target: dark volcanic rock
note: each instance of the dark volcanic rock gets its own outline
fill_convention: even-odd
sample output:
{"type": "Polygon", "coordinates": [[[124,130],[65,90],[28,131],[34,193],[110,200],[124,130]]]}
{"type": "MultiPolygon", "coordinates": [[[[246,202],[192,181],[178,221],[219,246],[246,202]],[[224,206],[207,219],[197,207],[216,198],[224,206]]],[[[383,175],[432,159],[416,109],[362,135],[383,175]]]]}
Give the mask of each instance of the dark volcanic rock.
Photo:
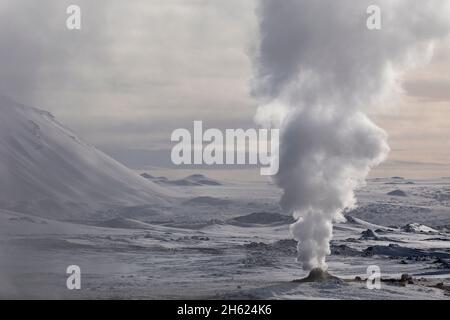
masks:
{"type": "Polygon", "coordinates": [[[342,244],[343,245],[338,245],[332,244],[331,247],[331,253],[332,255],[351,256],[357,256],[361,255],[361,252],[346,245],[342,244]]]}
{"type": "Polygon", "coordinates": [[[387,195],[392,196],[407,197],[407,194],[403,191],[399,189],[392,191],[387,193],[387,195]]]}
{"type": "Polygon", "coordinates": [[[236,217],[231,219],[227,221],[229,224],[241,226],[266,225],[279,225],[290,224],[295,221],[293,217],[289,215],[289,216],[274,212],[256,212],[248,215],[236,217]]]}
{"type": "Polygon", "coordinates": [[[377,235],[373,230],[369,229],[367,229],[361,233],[361,235],[360,239],[363,240],[378,240],[378,236],[377,235]]]}
{"type": "Polygon", "coordinates": [[[369,256],[378,255],[391,257],[396,258],[405,258],[408,260],[426,261],[432,258],[439,258],[446,259],[450,258],[450,253],[442,252],[443,251],[424,250],[412,248],[402,247],[396,244],[391,244],[388,246],[371,246],[364,250],[362,256],[369,256]]]}
{"type": "Polygon", "coordinates": [[[407,274],[402,274],[401,277],[400,281],[401,280],[402,282],[406,282],[410,284],[413,284],[413,279],[411,275],[407,274]]]}

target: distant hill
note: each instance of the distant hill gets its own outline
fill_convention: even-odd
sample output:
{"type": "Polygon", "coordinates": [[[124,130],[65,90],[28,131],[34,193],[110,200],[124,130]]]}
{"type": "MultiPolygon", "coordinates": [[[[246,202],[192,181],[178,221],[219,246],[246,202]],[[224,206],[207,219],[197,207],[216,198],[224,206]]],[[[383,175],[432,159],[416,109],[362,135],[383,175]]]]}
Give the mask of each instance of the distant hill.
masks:
{"type": "Polygon", "coordinates": [[[156,183],[165,185],[178,186],[220,186],[223,184],[218,181],[201,174],[194,174],[179,180],[170,180],[165,177],[156,177],[146,173],[140,175],[141,176],[156,183]]]}

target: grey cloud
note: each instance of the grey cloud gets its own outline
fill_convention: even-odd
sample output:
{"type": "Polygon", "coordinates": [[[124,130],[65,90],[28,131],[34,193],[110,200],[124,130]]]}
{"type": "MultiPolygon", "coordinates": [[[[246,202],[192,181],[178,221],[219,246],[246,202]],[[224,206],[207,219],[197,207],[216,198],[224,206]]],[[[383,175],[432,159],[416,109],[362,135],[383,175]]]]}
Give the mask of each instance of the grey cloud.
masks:
{"type": "Polygon", "coordinates": [[[0,67],[2,71],[0,75],[0,92],[17,100],[28,102],[33,102],[36,91],[43,88],[63,87],[74,78],[86,80],[95,74],[95,70],[83,71],[83,65],[95,61],[100,61],[107,65],[109,56],[107,51],[100,49],[108,43],[108,38],[99,27],[106,20],[102,7],[94,6],[91,1],[82,0],[77,2],[83,9],[83,29],[79,31],[69,31],[66,27],[66,7],[74,2],[69,0],[56,1],[44,0],[40,1],[26,0],[5,0],[0,15],[0,67]]]}
{"type": "Polygon", "coordinates": [[[193,118],[203,120],[216,119],[225,126],[232,127],[237,117],[250,119],[255,108],[247,89],[248,76],[251,70],[246,50],[251,47],[251,33],[254,21],[253,1],[176,0],[172,1],[144,0],[123,1],[119,0],[74,1],[64,0],[3,0],[0,12],[0,93],[26,104],[49,110],[60,120],[89,141],[110,147],[115,144],[118,149],[124,140],[138,149],[144,140],[158,144],[165,127],[189,125],[193,118]],[[82,11],[82,31],[70,31],[65,28],[66,8],[69,4],[78,4],[82,11]],[[137,139],[136,134],[146,135],[137,139]]]}

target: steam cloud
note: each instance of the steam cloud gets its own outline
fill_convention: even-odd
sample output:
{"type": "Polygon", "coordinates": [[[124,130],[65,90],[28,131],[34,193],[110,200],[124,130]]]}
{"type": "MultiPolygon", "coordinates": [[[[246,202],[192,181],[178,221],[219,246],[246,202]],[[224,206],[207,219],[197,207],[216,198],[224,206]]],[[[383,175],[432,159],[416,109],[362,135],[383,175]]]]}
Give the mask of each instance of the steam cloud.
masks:
{"type": "Polygon", "coordinates": [[[318,267],[326,269],[326,256],[330,254],[333,221],[342,217],[343,211],[356,205],[354,190],[365,183],[365,179],[371,168],[381,163],[389,152],[386,133],[372,122],[367,115],[370,110],[383,105],[401,92],[401,77],[403,72],[419,64],[426,63],[431,56],[434,42],[443,40],[450,32],[450,3],[446,0],[415,1],[405,0],[283,0],[259,0],[258,12],[261,42],[255,65],[254,93],[262,102],[254,119],[262,125],[280,127],[282,135],[280,149],[280,170],[275,179],[284,192],[281,201],[283,208],[293,213],[297,221],[291,227],[291,231],[298,244],[298,259],[306,270],[318,267]],[[366,11],[370,4],[381,7],[382,29],[370,31],[366,26],[366,21],[369,16],[366,11]]]}

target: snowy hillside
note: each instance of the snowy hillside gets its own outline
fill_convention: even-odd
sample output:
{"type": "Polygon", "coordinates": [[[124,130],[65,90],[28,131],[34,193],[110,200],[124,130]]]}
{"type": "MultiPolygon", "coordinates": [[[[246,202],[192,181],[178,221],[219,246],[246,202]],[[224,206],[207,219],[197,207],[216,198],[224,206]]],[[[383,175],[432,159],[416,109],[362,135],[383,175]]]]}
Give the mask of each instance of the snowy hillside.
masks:
{"type": "Polygon", "coordinates": [[[0,208],[46,217],[61,219],[78,219],[89,216],[93,216],[96,212],[118,207],[146,204],[157,206],[165,206],[173,193],[138,175],[98,150],[82,141],[70,131],[57,122],[50,113],[18,104],[4,97],[0,97],[0,208]]]}

